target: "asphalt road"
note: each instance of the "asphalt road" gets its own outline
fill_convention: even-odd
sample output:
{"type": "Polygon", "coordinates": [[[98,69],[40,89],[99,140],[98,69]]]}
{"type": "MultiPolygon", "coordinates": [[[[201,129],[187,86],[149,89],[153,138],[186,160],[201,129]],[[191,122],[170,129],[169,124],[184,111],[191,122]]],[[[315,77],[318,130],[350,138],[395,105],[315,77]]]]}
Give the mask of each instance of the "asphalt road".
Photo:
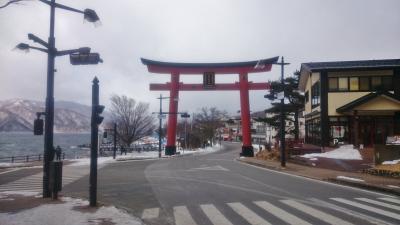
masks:
{"type": "MultiPolygon", "coordinates": [[[[203,155],[193,155],[160,160],[128,161],[109,164],[98,171],[99,182],[98,200],[105,204],[112,204],[125,209],[136,216],[143,219],[145,224],[175,224],[179,225],[202,224],[214,224],[218,225],[229,224],[361,224],[400,224],[400,199],[395,197],[348,187],[313,180],[255,167],[235,161],[241,147],[237,144],[225,143],[223,149],[215,153],[203,155]]],[[[88,198],[88,177],[86,176],[64,187],[63,192],[68,195],[88,198]]]]}

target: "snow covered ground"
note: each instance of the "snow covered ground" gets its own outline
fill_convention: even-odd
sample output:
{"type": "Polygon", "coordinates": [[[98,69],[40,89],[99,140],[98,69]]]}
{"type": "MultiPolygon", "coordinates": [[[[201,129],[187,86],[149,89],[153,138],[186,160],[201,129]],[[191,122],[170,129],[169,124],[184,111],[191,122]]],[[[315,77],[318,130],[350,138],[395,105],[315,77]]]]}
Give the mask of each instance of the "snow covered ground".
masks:
{"type": "MultiPolygon", "coordinates": [[[[143,151],[141,152],[132,152],[125,155],[121,155],[117,154],[116,160],[114,160],[112,156],[106,157],[98,157],[98,165],[115,162],[116,161],[121,160],[121,161],[126,160],[152,159],[158,158],[158,151],[143,151]]],[[[193,150],[186,150],[188,149],[178,151],[181,155],[194,154],[206,154],[218,151],[223,147],[217,144],[212,147],[200,148],[193,150]]],[[[83,166],[90,165],[90,158],[81,158],[77,159],[68,160],[72,162],[69,166],[83,166]]],[[[33,164],[25,163],[0,163],[0,168],[14,167],[29,166],[33,166],[33,164]]],[[[165,151],[162,151],[162,157],[165,157],[165,151]]]]}
{"type": "MultiPolygon", "coordinates": [[[[54,203],[40,205],[29,209],[25,209],[18,212],[6,213],[0,213],[0,220],[2,225],[52,225],[56,224],[61,225],[73,225],[102,224],[141,225],[142,224],[140,220],[123,211],[112,206],[102,206],[98,208],[90,208],[88,201],[66,197],[62,197],[60,200],[54,203]]],[[[18,195],[25,196],[33,196],[28,193],[18,192],[8,193],[2,192],[0,196],[10,195],[14,196],[18,195]]],[[[4,201],[4,198],[0,199],[0,201],[4,201]]]]}
{"type": "MultiPolygon", "coordinates": [[[[116,160],[122,160],[120,161],[129,160],[150,159],[154,159],[158,158],[158,151],[143,151],[141,152],[136,152],[128,153],[125,155],[117,155],[116,160]]],[[[200,148],[193,150],[182,150],[178,151],[181,155],[194,154],[206,154],[210,153],[215,152],[221,149],[221,145],[215,145],[212,147],[200,148]]],[[[79,158],[81,159],[76,159],[70,161],[74,162],[68,166],[77,166],[90,165],[90,158],[79,158]]],[[[115,160],[111,156],[109,157],[99,157],[98,160],[98,165],[115,162],[115,160]]],[[[162,151],[162,157],[165,157],[165,153],[166,152],[162,151]]]]}
{"type": "Polygon", "coordinates": [[[358,150],[353,148],[353,145],[344,145],[332,151],[331,151],[323,153],[314,153],[302,155],[301,157],[307,158],[314,161],[319,157],[324,158],[338,159],[353,160],[362,160],[362,157],[358,150]]]}
{"type": "Polygon", "coordinates": [[[342,180],[346,180],[360,182],[366,182],[364,180],[356,178],[349,177],[343,176],[337,176],[337,179],[342,180]]]}
{"type": "Polygon", "coordinates": [[[382,162],[383,165],[394,165],[400,163],[400,159],[396,159],[398,160],[386,161],[382,162]]]}

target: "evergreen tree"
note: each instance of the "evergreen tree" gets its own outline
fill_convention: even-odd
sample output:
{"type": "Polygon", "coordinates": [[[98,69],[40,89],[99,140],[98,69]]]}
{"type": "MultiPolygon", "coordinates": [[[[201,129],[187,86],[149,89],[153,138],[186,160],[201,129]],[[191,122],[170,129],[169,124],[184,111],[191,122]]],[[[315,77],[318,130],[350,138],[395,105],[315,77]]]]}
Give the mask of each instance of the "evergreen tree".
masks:
{"type": "Polygon", "coordinates": [[[290,127],[285,130],[285,134],[291,134],[295,136],[295,140],[299,140],[299,122],[298,118],[300,109],[304,107],[304,95],[297,91],[300,78],[300,71],[295,71],[292,76],[288,77],[284,79],[284,84],[282,85],[280,81],[275,81],[271,82],[271,87],[269,93],[264,96],[268,99],[273,102],[271,107],[265,110],[266,113],[269,113],[273,116],[265,118],[259,118],[256,120],[264,122],[275,128],[278,131],[277,134],[279,137],[281,131],[280,128],[280,111],[281,103],[274,101],[278,99],[278,93],[284,91],[285,95],[285,99],[288,103],[283,106],[285,118],[285,121],[290,121],[294,123],[294,127],[290,127]]]}

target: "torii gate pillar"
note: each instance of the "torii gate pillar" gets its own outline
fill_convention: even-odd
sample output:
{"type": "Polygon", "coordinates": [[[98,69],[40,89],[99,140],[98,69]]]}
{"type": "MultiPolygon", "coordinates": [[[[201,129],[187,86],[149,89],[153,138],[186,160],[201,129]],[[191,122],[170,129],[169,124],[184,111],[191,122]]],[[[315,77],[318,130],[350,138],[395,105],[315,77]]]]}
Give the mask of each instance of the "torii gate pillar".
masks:
{"type": "Polygon", "coordinates": [[[254,155],[253,147],[251,141],[250,114],[249,97],[249,88],[248,77],[247,73],[240,73],[239,76],[240,99],[241,107],[242,132],[242,140],[243,144],[242,147],[242,151],[241,156],[253,157],[254,155]]]}
{"type": "Polygon", "coordinates": [[[165,155],[175,155],[176,151],[176,132],[178,111],[179,89],[179,73],[175,73],[171,74],[171,85],[169,103],[169,115],[168,119],[167,136],[167,143],[165,149],[165,155]]]}
{"type": "Polygon", "coordinates": [[[176,152],[176,133],[178,110],[178,103],[179,91],[240,91],[240,95],[243,142],[241,156],[250,157],[254,156],[251,140],[249,94],[249,90],[266,90],[270,88],[270,84],[265,82],[263,83],[254,83],[248,81],[248,73],[257,73],[271,71],[272,65],[277,62],[279,57],[271,58],[254,61],[230,63],[176,63],[155,61],[141,58],[143,64],[147,65],[148,71],[154,73],[169,74],[171,77],[171,82],[163,84],[150,84],[150,90],[155,91],[170,91],[169,114],[167,132],[167,144],[165,150],[165,155],[174,155],[176,152]],[[239,82],[233,83],[229,83],[215,84],[215,74],[222,74],[226,75],[239,74],[239,82]],[[203,84],[186,84],[178,82],[182,74],[187,75],[203,75],[203,84]]]}

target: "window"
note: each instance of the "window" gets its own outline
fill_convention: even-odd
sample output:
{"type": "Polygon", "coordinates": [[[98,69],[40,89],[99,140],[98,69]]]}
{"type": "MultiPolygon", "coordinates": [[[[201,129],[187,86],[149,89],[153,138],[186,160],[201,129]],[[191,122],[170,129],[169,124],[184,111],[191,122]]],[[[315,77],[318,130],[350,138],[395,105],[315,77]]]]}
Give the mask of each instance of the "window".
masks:
{"type": "Polygon", "coordinates": [[[384,76],[386,77],[382,77],[382,86],[384,90],[389,91],[393,90],[394,88],[393,89],[392,77],[388,76],[384,76]]]}
{"type": "Polygon", "coordinates": [[[312,86],[311,91],[311,104],[312,108],[314,108],[320,105],[320,81],[317,82],[312,86]]]}
{"type": "Polygon", "coordinates": [[[309,91],[306,91],[305,94],[305,102],[308,103],[309,101],[309,91]]]}
{"type": "Polygon", "coordinates": [[[320,120],[321,119],[317,118],[305,122],[305,129],[306,143],[315,144],[317,145],[320,144],[321,136],[321,127],[320,120]]]}
{"type": "Polygon", "coordinates": [[[339,83],[338,81],[339,85],[339,91],[347,91],[348,89],[348,78],[346,77],[342,77],[340,78],[339,79],[339,83]]]}
{"type": "Polygon", "coordinates": [[[369,77],[360,77],[359,80],[359,89],[362,91],[369,91],[370,89],[370,82],[369,84],[370,80],[369,77]]]}
{"type": "Polygon", "coordinates": [[[382,89],[382,81],[381,77],[373,77],[372,76],[371,81],[372,90],[378,90],[382,89]]]}
{"type": "Polygon", "coordinates": [[[349,143],[350,138],[349,127],[348,118],[346,117],[329,117],[330,125],[330,144],[331,146],[335,146],[339,144],[344,144],[349,143]]]}
{"type": "Polygon", "coordinates": [[[358,91],[359,89],[359,78],[357,77],[350,77],[350,91],[358,91]]]}
{"type": "Polygon", "coordinates": [[[329,78],[329,90],[332,91],[337,91],[338,89],[338,78],[329,78]]]}

